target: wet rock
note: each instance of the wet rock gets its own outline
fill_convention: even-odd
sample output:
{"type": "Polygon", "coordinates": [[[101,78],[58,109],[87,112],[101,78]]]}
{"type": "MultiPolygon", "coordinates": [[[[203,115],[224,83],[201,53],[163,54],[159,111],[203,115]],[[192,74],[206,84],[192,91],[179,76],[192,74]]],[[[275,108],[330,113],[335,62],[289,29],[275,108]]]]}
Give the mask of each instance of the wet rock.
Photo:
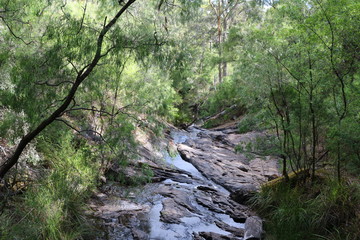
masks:
{"type": "Polygon", "coordinates": [[[197,186],[197,190],[198,189],[202,191],[209,191],[216,192],[217,190],[215,188],[207,186],[205,186],[199,185],[201,186],[197,186]]]}
{"type": "Polygon", "coordinates": [[[182,183],[186,183],[191,184],[196,178],[189,173],[185,171],[181,170],[167,168],[151,167],[155,177],[159,179],[158,181],[163,181],[167,179],[170,179],[174,181],[182,183]]]}
{"type": "Polygon", "coordinates": [[[167,186],[167,185],[160,187],[156,192],[166,197],[172,198],[175,202],[177,204],[185,208],[191,212],[198,213],[199,213],[197,209],[193,205],[190,200],[189,192],[191,192],[192,191],[188,188],[184,186],[176,186],[178,185],[172,186],[167,186]]]}
{"type": "Polygon", "coordinates": [[[240,240],[242,239],[231,235],[224,235],[216,233],[210,232],[200,232],[198,233],[194,233],[193,239],[196,240],[240,240]]]}
{"type": "Polygon", "coordinates": [[[167,197],[162,201],[163,207],[161,211],[161,221],[168,223],[182,223],[181,218],[185,217],[189,217],[193,215],[193,213],[200,214],[200,213],[192,203],[191,203],[189,194],[192,190],[183,186],[182,187],[175,185],[165,185],[160,187],[157,191],[157,193],[163,195],[161,196],[167,197]]]}
{"type": "Polygon", "coordinates": [[[132,229],[132,235],[134,240],[145,240],[149,239],[149,238],[148,234],[143,231],[139,229],[132,229]]]}
{"type": "Polygon", "coordinates": [[[206,177],[230,191],[231,195],[224,190],[220,191],[217,187],[211,187],[212,183],[208,181],[199,174],[178,169],[168,165],[168,161],[157,161],[160,155],[159,149],[173,148],[173,145],[159,143],[162,147],[148,143],[152,140],[141,135],[143,148],[139,149],[140,161],[132,165],[129,171],[114,167],[114,175],[121,171],[130,176],[137,176],[142,168],[141,164],[145,164],[153,170],[157,183],[147,184],[140,193],[141,197],[137,196],[131,196],[137,204],[124,199],[122,194],[125,190],[115,188],[109,180],[105,185],[110,188],[103,188],[104,194],[96,196],[91,206],[98,218],[105,223],[102,225],[106,228],[108,239],[191,239],[192,234],[195,239],[228,239],[232,240],[241,239],[245,235],[250,239],[257,236],[259,231],[261,236],[262,229],[247,207],[241,204],[247,200],[254,189],[276,172],[276,167],[273,163],[274,159],[258,157],[249,160],[245,155],[234,153],[234,146],[244,140],[249,141],[257,134],[237,134],[235,129],[222,129],[221,131],[201,130],[192,126],[190,132],[185,137],[178,136],[182,143],[176,145],[183,157],[192,164],[206,177]],[[243,222],[247,222],[246,234],[242,227],[243,222]],[[229,215],[236,223],[229,221],[229,215]]]}
{"type": "Polygon", "coordinates": [[[254,216],[247,218],[245,224],[245,229],[244,240],[261,240],[262,238],[263,230],[262,225],[262,221],[259,217],[255,216],[254,216]]]}
{"type": "Polygon", "coordinates": [[[230,194],[230,198],[237,202],[241,204],[246,204],[255,194],[258,190],[258,189],[255,185],[249,184],[245,184],[247,185],[242,185],[241,187],[230,194]]]}
{"type": "Polygon", "coordinates": [[[229,215],[236,222],[244,223],[247,217],[249,216],[250,212],[248,208],[231,200],[227,195],[216,190],[216,191],[210,190],[212,191],[198,189],[198,190],[194,191],[195,196],[198,203],[203,206],[206,207],[212,211],[219,213],[224,213],[229,215]]]}
{"type": "Polygon", "coordinates": [[[175,200],[171,198],[168,198],[163,200],[162,205],[163,203],[163,208],[160,213],[162,213],[161,214],[160,218],[162,222],[168,223],[177,224],[181,223],[181,218],[185,217],[189,217],[192,215],[188,210],[187,208],[183,206],[178,204],[175,200]]]}
{"type": "Polygon", "coordinates": [[[232,151],[228,149],[216,146],[207,145],[190,147],[184,144],[179,144],[178,149],[181,155],[184,159],[188,161],[192,164],[202,173],[208,178],[222,186],[231,191],[238,189],[242,185],[246,183],[251,183],[256,181],[250,171],[249,172],[239,171],[239,168],[247,168],[244,164],[239,158],[239,156],[232,151]]]}
{"type": "Polygon", "coordinates": [[[191,163],[205,176],[225,188],[231,192],[235,192],[243,186],[250,184],[258,187],[263,183],[268,181],[269,176],[279,175],[277,165],[278,159],[272,156],[262,157],[254,155],[254,159],[249,159],[248,155],[235,153],[234,146],[247,143],[253,141],[258,137],[264,136],[264,133],[252,132],[244,134],[239,134],[235,133],[227,134],[222,131],[203,130],[197,134],[198,137],[186,141],[182,144],[178,144],[178,150],[183,159],[191,163]]]}
{"type": "Polygon", "coordinates": [[[225,231],[232,233],[233,235],[239,237],[243,237],[244,235],[244,229],[234,227],[227,224],[223,222],[217,221],[215,223],[217,226],[225,231]]]}

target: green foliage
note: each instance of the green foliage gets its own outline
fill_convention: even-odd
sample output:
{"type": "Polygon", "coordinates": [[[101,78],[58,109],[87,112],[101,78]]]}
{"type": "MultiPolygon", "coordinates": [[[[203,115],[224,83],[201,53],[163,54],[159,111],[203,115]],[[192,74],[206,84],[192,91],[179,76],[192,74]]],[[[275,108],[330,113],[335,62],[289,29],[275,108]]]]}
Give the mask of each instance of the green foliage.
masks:
{"type": "Polygon", "coordinates": [[[329,130],[328,135],[328,141],[327,143],[329,148],[333,153],[337,153],[338,147],[342,150],[340,156],[343,164],[346,168],[348,172],[353,173],[356,177],[360,172],[360,127],[360,123],[356,117],[348,118],[342,122],[341,126],[335,126],[329,130]]]}
{"type": "Polygon", "coordinates": [[[202,108],[202,115],[205,116],[210,116],[219,112],[235,104],[239,104],[240,103],[238,94],[239,92],[237,88],[234,88],[234,84],[231,80],[227,80],[217,86],[219,88],[214,92],[212,92],[210,96],[208,98],[206,103],[202,108]]]}
{"type": "Polygon", "coordinates": [[[21,199],[15,204],[16,210],[14,214],[11,214],[6,211],[2,217],[7,218],[7,221],[1,222],[1,228],[6,228],[4,239],[16,238],[23,239],[80,239],[86,235],[90,229],[83,217],[85,202],[96,185],[97,176],[99,168],[87,144],[83,143],[74,147],[74,140],[70,133],[63,134],[62,139],[43,137],[38,143],[46,161],[51,168],[42,170],[43,177],[34,184],[30,186],[21,199]]]}
{"type": "Polygon", "coordinates": [[[258,113],[259,114],[247,114],[239,121],[238,125],[238,129],[239,133],[245,133],[253,131],[257,131],[261,130],[262,127],[261,126],[263,121],[264,121],[262,116],[258,113]]]}
{"type": "Polygon", "coordinates": [[[107,178],[111,181],[115,181],[127,187],[134,187],[143,185],[151,182],[154,175],[154,174],[150,167],[146,164],[141,165],[140,167],[136,167],[132,165],[129,165],[129,162],[125,161],[121,163],[121,169],[117,171],[116,172],[111,170],[106,173],[107,178]],[[135,172],[135,174],[130,174],[126,171],[130,169],[129,168],[133,169],[130,171],[135,172]]]}
{"type": "Polygon", "coordinates": [[[230,29],[229,37],[225,47],[234,61],[234,72],[224,86],[229,91],[224,91],[221,87],[214,96],[210,98],[207,109],[220,109],[227,106],[228,102],[236,102],[244,105],[251,114],[262,111],[262,117],[249,116],[244,118],[239,124],[240,132],[244,133],[259,128],[258,122],[263,129],[274,128],[279,136],[281,151],[293,168],[310,168],[315,170],[317,162],[322,161],[327,153],[337,167],[350,165],[356,171],[359,160],[357,150],[359,146],[357,136],[359,121],[357,116],[359,107],[359,83],[358,72],[359,58],[353,54],[359,51],[359,44],[354,41],[360,32],[353,27],[360,22],[358,12],[359,4],[352,0],[336,1],[327,1],[288,0],[277,2],[275,7],[267,10],[262,18],[253,18],[230,29]]]}
{"type": "MultiPolygon", "coordinates": [[[[160,1],[136,1],[131,10],[131,14],[125,13],[105,37],[101,54],[105,54],[95,69],[80,87],[67,112],[61,115],[62,120],[81,132],[82,137],[72,137],[61,121],[47,128],[39,140],[28,148],[35,154],[24,154],[22,160],[30,166],[44,164],[42,178],[25,193],[22,202],[24,208],[13,215],[7,213],[1,217],[1,238],[25,238],[74,239],[81,235],[79,212],[83,201],[94,186],[97,175],[113,164],[125,168],[131,166],[130,160],[136,158],[134,132],[137,127],[148,128],[155,132],[162,132],[161,121],[171,121],[177,124],[188,123],[197,118],[214,115],[234,105],[238,107],[217,118],[206,122],[206,127],[213,127],[239,116],[246,110],[248,114],[239,123],[240,133],[268,129],[278,134],[277,139],[265,138],[237,147],[238,152],[263,155],[284,155],[293,168],[316,168],[316,163],[326,160],[348,168],[355,174],[360,173],[360,101],[359,46],[360,2],[353,0],[292,0],[274,1],[274,8],[264,9],[256,6],[255,1],[246,1],[241,7],[242,14],[232,15],[230,29],[222,29],[225,42],[217,39],[216,17],[211,8],[202,1],[178,0],[173,3],[160,1]],[[218,63],[228,63],[228,74],[221,84],[216,84],[218,63]]],[[[62,104],[79,71],[86,68],[95,54],[98,33],[120,7],[117,0],[81,1],[56,1],[0,0],[0,79],[0,135],[11,147],[62,104]]],[[[331,233],[336,232],[333,225],[344,226],[339,222],[333,223],[328,214],[331,210],[324,203],[341,212],[340,205],[349,210],[353,208],[346,199],[352,199],[346,186],[330,186],[322,196],[311,199],[300,189],[281,189],[262,200],[264,207],[276,203],[277,209],[271,209],[275,233],[280,236],[284,226],[278,224],[289,225],[284,234],[299,232],[291,237],[310,238],[305,233],[306,227],[314,232],[323,222],[331,233]],[[281,194],[291,200],[281,199],[281,194]]],[[[137,169],[141,174],[132,179],[120,171],[116,179],[130,185],[149,181],[152,173],[147,165],[137,169]]],[[[339,236],[343,236],[343,229],[339,229],[339,236]]],[[[337,217],[352,218],[345,214],[337,217]]]]}
{"type": "Polygon", "coordinates": [[[235,147],[235,151],[239,153],[245,153],[254,154],[262,156],[279,156],[282,154],[281,149],[280,145],[279,147],[279,142],[276,136],[268,135],[264,135],[266,136],[257,136],[253,141],[245,142],[241,142],[235,147]]]}
{"type": "Polygon", "coordinates": [[[341,185],[334,181],[323,180],[311,186],[302,186],[290,187],[288,184],[282,183],[272,187],[263,188],[261,192],[253,199],[253,204],[266,219],[265,226],[269,239],[331,239],[341,239],[332,237],[335,235],[349,237],[343,239],[357,239],[359,232],[354,227],[359,221],[356,214],[360,201],[359,188],[355,185],[341,185]]]}
{"type": "Polygon", "coordinates": [[[136,143],[133,136],[133,132],[135,128],[134,125],[124,116],[120,115],[114,119],[112,124],[107,130],[104,136],[106,140],[106,146],[100,146],[105,152],[107,148],[112,155],[105,157],[112,159],[116,162],[120,163],[129,161],[135,157],[134,153],[134,149],[136,145],[136,143]]]}

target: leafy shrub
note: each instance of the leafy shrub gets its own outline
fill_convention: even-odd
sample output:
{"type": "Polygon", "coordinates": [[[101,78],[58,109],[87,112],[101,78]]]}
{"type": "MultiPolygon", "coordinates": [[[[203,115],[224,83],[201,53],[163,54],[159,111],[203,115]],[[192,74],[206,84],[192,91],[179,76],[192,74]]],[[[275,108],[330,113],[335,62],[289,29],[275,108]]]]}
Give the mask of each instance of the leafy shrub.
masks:
{"type": "Polygon", "coordinates": [[[246,116],[239,122],[238,127],[239,133],[246,133],[255,130],[257,125],[257,120],[250,116],[246,116]]]}
{"type": "Polygon", "coordinates": [[[125,168],[123,167],[118,171],[108,170],[106,174],[106,177],[111,181],[115,181],[125,186],[138,186],[147,183],[151,182],[153,176],[153,172],[150,167],[146,164],[142,164],[141,167],[139,167],[131,166],[131,173],[127,172],[125,168]]]}
{"type": "Polygon", "coordinates": [[[43,138],[40,144],[44,157],[49,163],[50,169],[43,169],[43,177],[32,184],[19,201],[15,203],[15,213],[4,212],[4,217],[8,222],[1,222],[0,227],[8,229],[3,236],[7,239],[81,239],[89,229],[83,216],[85,200],[89,197],[91,191],[95,186],[97,175],[98,167],[86,145],[81,146],[76,149],[74,148],[71,134],[67,134],[56,144],[50,143],[51,139],[43,138]]]}
{"type": "Polygon", "coordinates": [[[271,121],[270,120],[268,116],[268,112],[264,110],[259,110],[255,109],[251,111],[253,112],[248,112],[240,121],[238,124],[238,131],[241,133],[245,133],[253,131],[260,131],[270,126],[270,123],[267,121],[271,121]]]}
{"type": "Polygon", "coordinates": [[[222,83],[217,86],[218,89],[210,94],[209,97],[204,105],[201,110],[201,116],[204,117],[213,115],[233,105],[239,102],[237,89],[235,88],[233,84],[234,84],[232,80],[228,79],[222,83]]]}

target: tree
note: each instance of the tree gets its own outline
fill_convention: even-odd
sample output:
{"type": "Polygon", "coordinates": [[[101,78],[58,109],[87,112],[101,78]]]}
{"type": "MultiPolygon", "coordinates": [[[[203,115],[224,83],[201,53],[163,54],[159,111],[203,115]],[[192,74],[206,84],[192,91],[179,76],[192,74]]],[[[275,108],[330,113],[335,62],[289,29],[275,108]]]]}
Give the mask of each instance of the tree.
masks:
{"type": "Polygon", "coordinates": [[[105,36],[118,20],[121,16],[136,0],[129,0],[124,3],[121,8],[111,20],[108,23],[105,18],[104,24],[98,36],[95,53],[91,62],[83,67],[77,72],[77,76],[64,100],[62,104],[46,118],[33,130],[32,130],[23,137],[17,146],[14,152],[6,161],[0,168],[0,179],[3,179],[5,175],[18,161],[21,154],[27,145],[39,134],[49,125],[54,122],[57,118],[61,117],[74,99],[74,97],[79,87],[84,80],[87,79],[102,58],[103,58],[111,51],[111,47],[105,51],[103,51],[103,44],[105,36]]]}
{"type": "Polygon", "coordinates": [[[238,89],[238,97],[246,104],[247,108],[252,110],[266,107],[269,111],[265,121],[272,120],[272,125],[276,130],[283,160],[283,173],[286,177],[287,170],[308,169],[314,179],[316,169],[320,163],[330,159],[336,160],[337,175],[340,179],[340,163],[345,161],[344,154],[346,150],[349,155],[357,141],[351,137],[345,140],[344,133],[345,122],[356,132],[355,125],[351,124],[356,122],[356,108],[357,104],[353,84],[358,81],[356,67],[359,63],[358,54],[358,45],[348,33],[352,32],[356,37],[359,32],[354,30],[354,24],[358,24],[359,16],[355,13],[359,5],[350,0],[340,1],[312,1],[299,0],[295,1],[279,1],[274,3],[273,8],[268,9],[263,19],[237,26],[230,31],[231,51],[237,56],[235,72],[232,77],[233,81],[233,87],[238,89]],[[350,138],[355,141],[350,144],[350,138]]]}
{"type": "Polygon", "coordinates": [[[238,0],[234,1],[222,0],[212,1],[214,0],[209,0],[209,4],[216,18],[217,34],[218,56],[219,60],[218,67],[218,82],[222,84],[223,78],[227,76],[227,62],[223,58],[223,45],[227,39],[227,32],[232,23],[234,16],[241,13],[243,9],[239,9],[239,6],[245,2],[238,0]]]}
{"type": "MultiPolygon", "coordinates": [[[[6,21],[5,27],[9,30],[6,39],[12,47],[7,63],[14,62],[5,68],[10,77],[9,85],[0,91],[3,107],[14,113],[5,115],[9,124],[21,111],[25,117],[22,125],[27,125],[23,133],[19,131],[18,135],[23,135],[13,154],[0,168],[0,175],[2,179],[12,166],[17,163],[22,152],[35,137],[44,132],[48,126],[56,121],[62,123],[79,133],[86,134],[90,131],[103,141],[106,139],[101,134],[109,130],[107,126],[114,124],[117,116],[122,122],[120,115],[130,119],[135,124],[146,126],[151,118],[162,117],[171,118],[177,111],[173,104],[178,101],[175,93],[166,74],[162,74],[160,67],[163,57],[160,47],[164,45],[169,34],[163,27],[167,20],[158,18],[149,6],[170,14],[173,9],[179,9],[183,18],[187,19],[188,9],[198,6],[198,1],[180,1],[174,4],[168,1],[153,1],[145,3],[138,1],[86,1],[82,2],[42,1],[32,4],[32,2],[8,1],[4,0],[5,9],[1,11],[1,18],[6,21]],[[99,117],[100,129],[84,129],[84,126],[73,126],[74,120],[78,120],[80,111],[87,111],[99,117]],[[114,17],[108,22],[107,14],[114,12],[114,17]],[[132,14],[124,15],[128,10],[133,10],[132,14]],[[115,12],[116,8],[120,5],[121,9],[115,12]],[[145,114],[148,120],[142,119],[145,114]],[[26,47],[22,47],[26,43],[30,44],[26,47]],[[158,62],[158,66],[151,63],[158,62]],[[103,120],[109,118],[108,122],[103,120]],[[90,97],[89,92],[93,93],[90,97]]],[[[108,136],[111,142],[114,136],[108,136]]],[[[1,127],[6,130],[6,123],[1,127]]]]}

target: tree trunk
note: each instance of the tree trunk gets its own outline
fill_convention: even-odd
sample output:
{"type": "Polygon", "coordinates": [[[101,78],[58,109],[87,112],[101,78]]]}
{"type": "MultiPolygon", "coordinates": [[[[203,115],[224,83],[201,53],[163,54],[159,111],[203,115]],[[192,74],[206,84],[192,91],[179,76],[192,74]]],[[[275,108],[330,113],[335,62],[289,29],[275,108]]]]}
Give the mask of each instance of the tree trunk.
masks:
{"type": "Polygon", "coordinates": [[[90,64],[79,71],[75,81],[70,90],[64,101],[49,117],[44,120],[32,131],[25,135],[17,146],[14,152],[0,168],[0,180],[2,180],[7,172],[17,163],[21,154],[27,145],[49,125],[54,122],[57,118],[61,116],[73,100],[77,90],[80,85],[90,74],[94,70],[100,59],[105,55],[101,55],[103,41],[106,34],[130,5],[134,3],[137,0],[129,0],[117,13],[114,17],[108,24],[104,26],[98,37],[97,41],[97,45],[96,52],[93,59],[90,64]]]}
{"type": "MultiPolygon", "coordinates": [[[[227,28],[227,17],[224,17],[223,20],[222,38],[222,40],[223,44],[226,41],[227,37],[227,32],[226,34],[227,28]]],[[[227,63],[224,59],[220,60],[222,61],[222,78],[226,77],[227,75],[227,63]]],[[[222,1],[223,5],[224,7],[225,5],[224,0],[222,1]]]]}
{"type": "Polygon", "coordinates": [[[217,22],[218,38],[218,49],[219,55],[218,72],[218,82],[221,83],[222,81],[222,59],[221,61],[222,57],[222,37],[221,14],[222,13],[221,6],[221,1],[219,1],[218,4],[217,22]]]}

